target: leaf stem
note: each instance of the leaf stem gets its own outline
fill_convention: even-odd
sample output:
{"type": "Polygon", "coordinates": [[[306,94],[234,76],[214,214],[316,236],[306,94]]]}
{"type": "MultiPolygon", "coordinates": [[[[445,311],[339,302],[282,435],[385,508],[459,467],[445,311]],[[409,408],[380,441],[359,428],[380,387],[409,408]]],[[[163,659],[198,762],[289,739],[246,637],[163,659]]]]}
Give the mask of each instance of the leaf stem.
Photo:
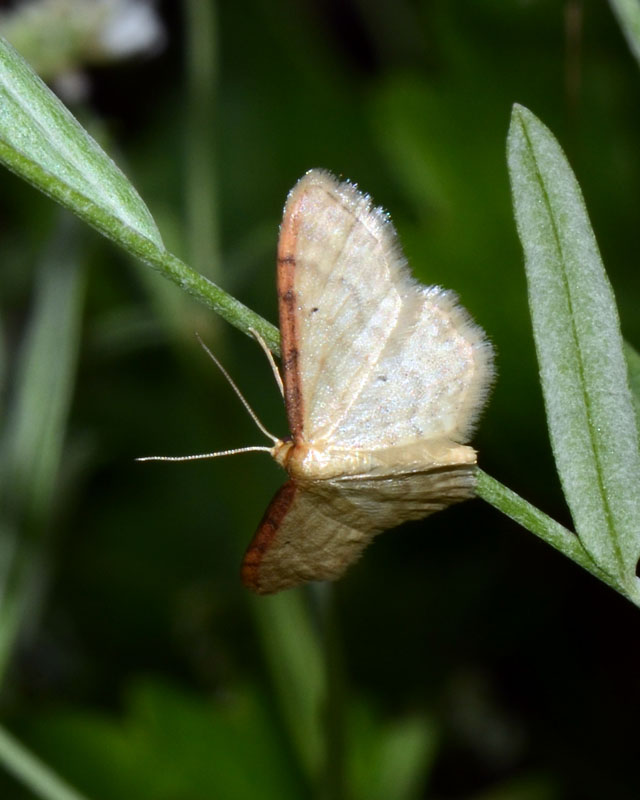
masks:
{"type": "Polygon", "coordinates": [[[192,269],[168,251],[161,251],[152,246],[147,250],[144,245],[147,241],[143,239],[141,251],[137,254],[145,263],[161,272],[163,275],[216,312],[226,321],[251,337],[253,330],[257,331],[274,354],[280,355],[280,337],[278,328],[226,292],[214,283],[192,269]]]}
{"type": "Polygon", "coordinates": [[[477,479],[476,492],[478,496],[552,546],[637,605],[640,605],[640,592],[632,593],[597,566],[574,533],[557,522],[479,468],[476,473],[477,479]]]}

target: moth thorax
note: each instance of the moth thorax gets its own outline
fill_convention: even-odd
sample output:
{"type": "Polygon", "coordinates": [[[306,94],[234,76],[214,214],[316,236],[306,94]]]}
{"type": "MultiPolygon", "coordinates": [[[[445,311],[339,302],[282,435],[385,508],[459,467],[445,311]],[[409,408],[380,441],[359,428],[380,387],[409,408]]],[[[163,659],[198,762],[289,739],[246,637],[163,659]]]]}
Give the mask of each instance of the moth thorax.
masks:
{"type": "Polygon", "coordinates": [[[309,443],[304,441],[282,441],[277,443],[271,452],[275,460],[288,471],[292,478],[307,480],[329,480],[342,476],[360,474],[367,471],[370,459],[367,453],[358,450],[344,449],[329,446],[322,442],[309,443]]]}
{"type": "Polygon", "coordinates": [[[271,455],[277,463],[285,469],[288,469],[288,464],[291,452],[294,447],[293,441],[289,440],[278,440],[271,451],[271,455]]]}

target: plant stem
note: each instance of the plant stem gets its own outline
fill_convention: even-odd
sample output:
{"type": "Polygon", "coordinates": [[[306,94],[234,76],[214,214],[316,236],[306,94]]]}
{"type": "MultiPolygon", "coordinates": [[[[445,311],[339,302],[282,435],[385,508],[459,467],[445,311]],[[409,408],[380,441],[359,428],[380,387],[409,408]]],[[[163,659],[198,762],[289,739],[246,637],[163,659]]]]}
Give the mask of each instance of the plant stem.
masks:
{"type": "Polygon", "coordinates": [[[345,756],[347,743],[345,733],[346,688],[338,616],[336,606],[336,588],[333,584],[326,582],[313,588],[319,614],[321,635],[325,665],[325,695],[322,709],[324,740],[324,773],[320,796],[326,800],[344,800],[346,795],[345,786],[345,756]]]}
{"type": "Polygon", "coordinates": [[[477,495],[561,552],[595,576],[636,604],[640,604],[640,596],[633,596],[610,576],[597,566],[583,547],[576,535],[483,471],[478,468],[476,491],[477,495]]]}
{"type": "Polygon", "coordinates": [[[217,143],[215,133],[218,129],[217,116],[218,58],[217,23],[215,2],[204,3],[199,0],[188,0],[185,4],[185,32],[187,115],[185,161],[185,188],[187,227],[189,247],[189,261],[196,270],[214,280],[220,280],[221,270],[215,152],[217,143]]]}
{"type": "Polygon", "coordinates": [[[205,277],[194,270],[168,251],[159,249],[146,238],[128,229],[120,234],[126,239],[126,249],[145,263],[157,270],[185,291],[198,299],[235,327],[250,336],[252,329],[258,332],[274,354],[280,355],[280,338],[278,329],[273,325],[205,277]]]}

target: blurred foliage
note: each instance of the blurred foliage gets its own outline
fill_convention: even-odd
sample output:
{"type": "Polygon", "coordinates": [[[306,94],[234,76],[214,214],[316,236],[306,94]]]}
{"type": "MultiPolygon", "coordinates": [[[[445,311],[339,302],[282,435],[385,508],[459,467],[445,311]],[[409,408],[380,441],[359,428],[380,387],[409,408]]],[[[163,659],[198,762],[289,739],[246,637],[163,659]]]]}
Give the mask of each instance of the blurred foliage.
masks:
{"type": "Polygon", "coordinates": [[[59,767],[76,786],[85,789],[87,795],[110,799],[138,798],[143,799],[224,797],[233,800],[249,797],[257,784],[264,788],[260,796],[278,798],[299,798],[303,788],[299,776],[292,772],[284,737],[274,727],[267,700],[253,689],[237,687],[218,700],[203,698],[155,681],[138,680],[128,691],[120,719],[115,719],[95,711],[76,712],[72,711],[44,714],[27,726],[28,735],[39,751],[47,754],[50,763],[59,767]],[[76,754],[71,762],[69,752],[76,754]]]}
{"type": "MultiPolygon", "coordinates": [[[[260,797],[281,799],[305,797],[304,784],[292,763],[285,736],[279,728],[272,704],[264,692],[248,686],[227,687],[225,695],[206,699],[157,680],[139,678],[127,690],[123,709],[117,719],[105,713],[69,710],[41,714],[36,718],[22,721],[22,733],[80,788],[90,796],[118,799],[208,798],[217,797],[233,800],[255,796],[256,787],[260,787],[260,797]]],[[[380,736],[379,723],[369,708],[359,707],[349,724],[348,735],[354,754],[349,766],[353,797],[371,800],[409,795],[402,764],[411,761],[417,749],[427,770],[435,741],[431,726],[417,719],[391,726],[380,736]]]]}
{"type": "MultiPolygon", "coordinates": [[[[257,443],[258,432],[194,341],[196,329],[222,360],[268,427],[280,435],[286,428],[281,402],[259,347],[91,232],[81,252],[88,281],[75,390],[67,423],[60,413],[56,441],[65,441],[59,465],[44,452],[53,493],[41,540],[48,567],[26,608],[3,694],[3,717],[24,742],[90,797],[310,797],[313,780],[303,766],[275,675],[303,635],[290,628],[278,650],[260,642],[273,607],[247,597],[237,578],[242,552],[281,476],[277,467],[259,456],[183,465],[133,463],[136,455],[191,453],[257,443]]],[[[246,4],[219,3],[215,27],[217,64],[208,59],[214,108],[209,157],[217,207],[215,269],[220,285],[275,322],[274,257],[279,219],[286,192],[307,168],[321,166],[355,180],[391,212],[410,263],[419,279],[453,288],[497,346],[499,378],[476,441],[484,468],[563,523],[570,524],[550,455],[528,317],[522,259],[512,217],[504,150],[511,104],[518,101],[533,110],[560,140],[581,184],[617,300],[625,336],[636,347],[640,340],[637,199],[640,182],[638,68],[607,5],[579,0],[509,3],[493,0],[345,3],[249,0],[246,4]]],[[[637,798],[638,641],[634,607],[477,500],[380,538],[335,590],[344,703],[342,769],[353,798],[637,798]]],[[[205,251],[190,229],[195,171],[187,166],[195,115],[189,116],[183,6],[168,2],[157,6],[168,37],[162,53],[108,66],[73,65],[89,79],[89,98],[73,112],[103,132],[103,143],[138,188],[170,249],[185,259],[205,251]]],[[[54,204],[6,172],[0,202],[0,406],[6,439],[42,264],[60,217],[54,204]]],[[[322,600],[313,593],[290,602],[304,602],[322,630],[322,600]]],[[[0,773],[2,797],[30,797],[13,779],[0,773]]],[[[58,341],[61,326],[53,314],[49,337],[58,341]]]]}

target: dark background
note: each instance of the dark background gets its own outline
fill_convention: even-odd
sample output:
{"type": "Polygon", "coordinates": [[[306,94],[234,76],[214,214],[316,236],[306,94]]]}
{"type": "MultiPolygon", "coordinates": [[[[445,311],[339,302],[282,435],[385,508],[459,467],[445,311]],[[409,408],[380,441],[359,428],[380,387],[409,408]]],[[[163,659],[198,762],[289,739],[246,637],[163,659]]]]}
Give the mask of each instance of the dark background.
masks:
{"type": "MultiPolygon", "coordinates": [[[[274,276],[278,224],[286,193],[307,168],[320,166],[354,180],[390,212],[416,277],[454,289],[496,346],[498,380],[475,441],[482,468],[570,527],[550,451],[528,315],[524,271],[511,208],[504,146],[513,102],[527,106],[556,134],[577,174],[618,303],[625,338],[640,343],[638,247],[639,70],[607,4],[592,2],[336,2],[249,0],[217,7],[216,73],[207,76],[213,111],[195,115],[186,87],[186,57],[193,51],[179,3],[158,6],[168,36],[161,52],[121,63],[85,66],[90,94],[73,112],[99,129],[104,147],[130,177],[154,215],[170,249],[269,320],[277,321],[274,276]],[[202,171],[216,189],[218,250],[205,265],[194,263],[199,234],[188,236],[188,157],[194,153],[193,122],[210,126],[202,171]]],[[[224,363],[269,429],[282,436],[287,426],[277,389],[259,347],[90,231],[86,243],[89,280],[77,377],[56,501],[47,530],[48,572],[16,648],[4,692],[4,720],[24,741],[92,798],[309,797],[311,792],[287,738],[256,630],[255,602],[238,582],[241,555],[282,475],[268,457],[257,454],[190,464],[135,464],[136,455],[195,453],[264,442],[194,339],[196,329],[224,363]],[[271,748],[262,765],[246,742],[255,739],[271,748]],[[255,789],[247,794],[234,776],[245,769],[255,789]]],[[[427,721],[437,743],[414,796],[446,798],[627,798],[638,797],[639,620],[636,608],[479,499],[380,537],[334,592],[346,688],[345,704],[388,724],[412,714],[427,721]]],[[[1,174],[0,294],[9,362],[6,395],[11,395],[11,361],[30,309],[32,273],[59,215],[53,204],[8,174],[1,174]]],[[[29,797],[12,778],[0,776],[3,797],[29,797]]],[[[351,741],[345,761],[359,750],[351,741]]]]}

